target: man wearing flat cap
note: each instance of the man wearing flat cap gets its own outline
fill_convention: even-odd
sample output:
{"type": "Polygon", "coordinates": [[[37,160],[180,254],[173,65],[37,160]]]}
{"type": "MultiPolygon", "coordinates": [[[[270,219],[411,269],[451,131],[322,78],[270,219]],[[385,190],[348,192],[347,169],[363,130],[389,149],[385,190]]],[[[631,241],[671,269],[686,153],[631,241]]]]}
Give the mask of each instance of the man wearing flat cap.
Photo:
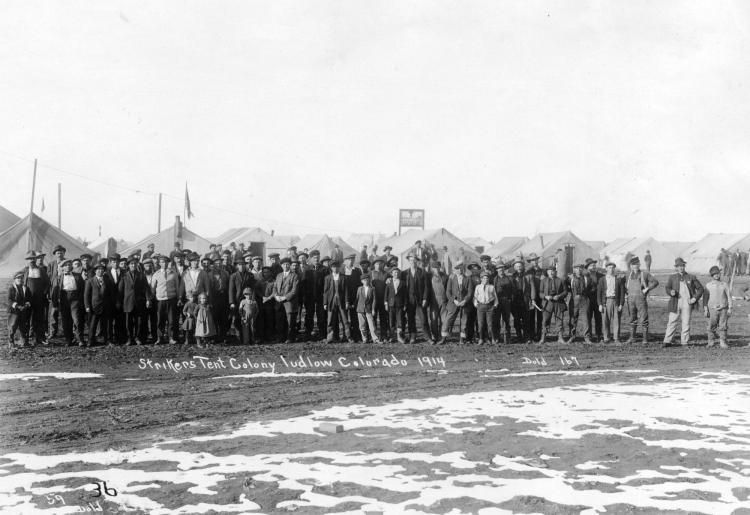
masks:
{"type": "Polygon", "coordinates": [[[229,328],[229,290],[230,274],[223,268],[223,257],[214,260],[214,266],[209,269],[208,274],[210,281],[210,295],[212,312],[216,326],[216,343],[225,343],[229,328]]]}
{"type": "Polygon", "coordinates": [[[274,280],[276,276],[283,271],[282,267],[279,262],[280,258],[280,253],[272,253],[268,255],[269,259],[269,266],[274,280]]]}
{"type": "Polygon", "coordinates": [[[327,317],[324,307],[323,297],[325,284],[325,277],[329,272],[328,268],[322,265],[320,261],[320,253],[317,249],[310,251],[310,262],[305,273],[304,303],[305,309],[305,317],[304,322],[306,337],[309,341],[315,331],[318,339],[326,339],[327,317]]]}
{"type": "Polygon", "coordinates": [[[170,346],[178,343],[179,310],[182,303],[180,293],[183,289],[183,277],[174,262],[170,261],[168,256],[160,255],[158,259],[160,264],[159,270],[154,273],[151,279],[151,288],[153,297],[156,303],[157,313],[158,339],[153,343],[157,346],[160,341],[169,341],[170,346]]]}
{"type": "Polygon", "coordinates": [[[445,274],[451,274],[453,270],[453,262],[450,255],[449,250],[447,244],[442,247],[441,265],[442,269],[445,274]]]}
{"type": "MultiPolygon", "coordinates": [[[[584,262],[584,267],[583,274],[591,285],[590,292],[594,292],[589,295],[589,308],[586,317],[586,330],[592,339],[596,342],[601,341],[603,336],[602,325],[603,312],[599,308],[598,285],[603,276],[597,269],[597,260],[588,258],[584,262]]],[[[618,322],[618,331],[619,329],[619,320],[618,322]]]]}
{"type": "Polygon", "coordinates": [[[616,275],[615,270],[616,266],[614,262],[609,262],[606,266],[606,275],[599,280],[597,284],[597,303],[599,311],[603,317],[602,331],[603,329],[603,338],[602,343],[610,343],[609,335],[612,333],[615,345],[619,343],[620,319],[623,306],[625,302],[625,294],[624,281],[616,275]]]}
{"type": "Polygon", "coordinates": [[[343,266],[343,273],[347,279],[348,297],[350,300],[350,307],[348,311],[351,336],[354,341],[359,341],[361,337],[359,326],[355,300],[356,300],[357,291],[361,282],[362,271],[354,265],[357,255],[353,253],[346,256],[343,266]]]}
{"type": "Polygon", "coordinates": [[[335,242],[334,247],[334,249],[331,254],[331,260],[337,262],[341,265],[344,261],[344,257],[343,252],[340,248],[339,244],[335,242]]]}
{"type": "Polygon", "coordinates": [[[188,258],[189,264],[189,268],[183,272],[183,279],[181,283],[183,290],[180,294],[180,298],[184,299],[188,301],[192,298],[193,294],[198,295],[205,293],[208,297],[209,304],[212,302],[210,280],[208,273],[206,271],[199,268],[200,256],[196,253],[192,253],[188,258]]]}
{"type": "MultiPolygon", "coordinates": [[[[716,266],[712,266],[709,271],[712,280],[708,282],[704,290],[703,300],[704,312],[705,316],[709,319],[707,330],[708,330],[708,340],[707,347],[714,347],[716,333],[718,329],[719,343],[720,347],[724,349],[728,348],[727,340],[728,318],[731,314],[733,305],[733,301],[729,284],[721,280],[721,272],[720,268],[716,266]]],[[[747,300],[747,295],[742,296],[747,300]]]]}
{"type": "MultiPolygon", "coordinates": [[[[595,294],[595,285],[589,280],[588,276],[583,274],[584,264],[580,263],[573,266],[573,274],[568,280],[568,289],[570,292],[570,297],[568,301],[569,323],[569,338],[568,343],[573,343],[576,337],[580,334],[579,325],[579,321],[586,321],[589,310],[589,300],[592,294],[592,288],[595,294]]],[[[590,323],[586,322],[583,334],[585,343],[591,344],[591,328],[590,323]]]]}
{"type": "Polygon", "coordinates": [[[277,332],[285,343],[294,343],[296,335],[297,315],[299,307],[298,291],[299,285],[299,279],[297,274],[291,270],[291,258],[285,257],[281,261],[282,272],[276,276],[274,284],[274,297],[277,303],[277,332]]]}
{"type": "Polygon", "coordinates": [[[392,247],[389,245],[385,245],[383,249],[384,253],[382,257],[384,261],[386,268],[386,272],[388,271],[387,268],[391,266],[390,264],[391,258],[396,257],[392,255],[392,247]]]}
{"type": "Polygon", "coordinates": [[[149,288],[146,279],[138,269],[139,260],[135,257],[128,260],[127,267],[127,272],[123,274],[122,278],[119,284],[119,294],[122,301],[122,309],[125,319],[125,328],[127,336],[126,346],[134,344],[141,345],[145,336],[145,329],[144,317],[147,305],[150,305],[149,300],[149,288]]]}
{"type": "Polygon", "coordinates": [[[419,259],[413,254],[409,254],[407,258],[410,266],[402,272],[402,279],[405,289],[406,301],[406,312],[409,335],[409,343],[414,344],[417,340],[417,327],[419,318],[419,324],[426,339],[430,339],[429,333],[428,296],[429,287],[427,275],[418,265],[419,259]]]}
{"type": "Polygon", "coordinates": [[[512,279],[508,273],[510,265],[502,264],[498,266],[498,274],[494,281],[494,286],[496,294],[498,298],[498,306],[495,315],[494,327],[496,328],[495,335],[503,334],[503,344],[509,344],[511,337],[511,329],[510,325],[511,321],[512,305],[514,294],[514,284],[512,279]]]}
{"type": "Polygon", "coordinates": [[[537,315],[530,312],[539,309],[535,300],[538,295],[535,282],[533,278],[533,274],[527,274],[524,268],[525,264],[522,258],[517,258],[512,264],[513,268],[512,279],[514,285],[512,307],[514,328],[518,339],[527,343],[532,343],[534,333],[529,331],[529,327],[533,322],[529,321],[530,317],[537,315]]]}
{"type": "Polygon", "coordinates": [[[630,312],[630,321],[631,329],[629,339],[625,342],[629,344],[634,342],[636,333],[637,326],[640,322],[643,332],[643,343],[648,343],[648,330],[649,324],[647,294],[660,284],[649,272],[641,271],[640,266],[640,261],[638,257],[633,257],[629,262],[630,270],[625,279],[626,297],[626,303],[630,312]]]}
{"type": "Polygon", "coordinates": [[[29,331],[28,324],[32,308],[31,303],[31,293],[28,287],[24,283],[24,271],[17,271],[13,277],[13,282],[9,287],[7,299],[8,315],[7,321],[8,331],[9,345],[12,349],[16,342],[16,332],[20,333],[22,340],[22,346],[28,345],[29,341],[29,331]]]}
{"type": "MultiPolygon", "coordinates": [[[[540,257],[535,253],[530,253],[526,259],[527,265],[524,271],[534,284],[534,290],[536,297],[532,299],[536,306],[541,306],[542,300],[539,294],[542,279],[547,276],[546,270],[539,265],[540,257]]],[[[526,329],[527,337],[534,341],[540,337],[542,331],[543,321],[543,312],[532,304],[526,315],[527,324],[526,329]]]]}
{"type": "Polygon", "coordinates": [[[680,338],[682,346],[687,346],[690,338],[690,324],[692,311],[698,308],[698,302],[702,296],[704,290],[702,285],[694,275],[686,273],[686,262],[679,256],[675,261],[675,267],[676,273],[669,276],[665,286],[666,292],[669,297],[667,308],[668,314],[667,326],[663,343],[663,347],[670,347],[676,331],[678,318],[681,318],[682,325],[680,338]]]}
{"type": "MultiPolygon", "coordinates": [[[[239,335],[242,331],[241,322],[241,317],[238,311],[240,303],[244,298],[243,292],[245,288],[249,288],[256,293],[258,283],[252,273],[246,269],[246,264],[243,258],[239,257],[235,259],[235,265],[236,271],[230,276],[228,284],[228,295],[229,309],[234,319],[236,329],[239,335]]],[[[261,316],[260,324],[256,324],[256,330],[260,333],[263,329],[263,321],[261,316]]],[[[254,334],[250,336],[257,341],[259,340],[259,334],[254,334]]],[[[256,302],[259,294],[262,296],[263,291],[256,294],[256,302]]],[[[270,267],[267,272],[270,273],[270,267]]]]}
{"type": "Polygon", "coordinates": [[[446,313],[441,330],[441,338],[438,343],[443,345],[450,338],[454,325],[458,318],[460,334],[459,344],[464,345],[468,336],[467,332],[469,319],[468,311],[473,308],[473,302],[474,282],[464,274],[464,262],[459,260],[455,263],[453,272],[449,277],[446,284],[446,313]]]}

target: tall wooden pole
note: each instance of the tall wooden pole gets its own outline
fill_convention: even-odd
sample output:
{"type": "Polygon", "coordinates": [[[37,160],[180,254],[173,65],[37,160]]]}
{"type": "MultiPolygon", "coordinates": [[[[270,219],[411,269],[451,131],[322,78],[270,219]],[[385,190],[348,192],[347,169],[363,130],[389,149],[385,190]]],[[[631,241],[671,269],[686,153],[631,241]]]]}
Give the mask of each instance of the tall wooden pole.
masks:
{"type": "Polygon", "coordinates": [[[61,183],[58,183],[58,229],[62,230],[61,229],[61,183]]]}
{"type": "Polygon", "coordinates": [[[158,198],[158,218],[157,229],[157,233],[160,233],[161,231],[162,208],[162,194],[160,191],[158,198]]]}
{"type": "Polygon", "coordinates": [[[37,159],[35,159],[34,162],[33,176],[32,187],[31,200],[30,213],[33,213],[34,200],[37,170],[37,159]]]}

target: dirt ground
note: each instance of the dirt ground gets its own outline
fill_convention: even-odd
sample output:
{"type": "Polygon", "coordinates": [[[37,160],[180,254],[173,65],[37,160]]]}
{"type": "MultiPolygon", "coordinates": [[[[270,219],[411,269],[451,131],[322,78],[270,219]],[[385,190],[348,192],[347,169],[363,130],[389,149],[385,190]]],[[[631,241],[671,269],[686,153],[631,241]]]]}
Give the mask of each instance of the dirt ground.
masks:
{"type": "MultiPolygon", "coordinates": [[[[553,468],[571,470],[588,454],[600,460],[610,454],[639,453],[641,461],[627,465],[628,473],[677,458],[634,447],[630,436],[601,436],[558,446],[547,452],[547,440],[523,437],[527,423],[504,420],[501,428],[489,424],[480,431],[447,431],[444,427],[420,432],[421,441],[408,442],[413,433],[373,427],[326,437],[280,433],[278,438],[247,435],[200,444],[201,438],[240,431],[250,422],[258,425],[304,420],[314,414],[351,406],[388,406],[407,400],[418,403],[456,396],[498,392],[525,392],[607,388],[617,380],[636,388],[653,381],[649,373],[671,378],[694,377],[696,373],[746,374],[750,363],[748,304],[740,300],[730,321],[730,350],[706,349],[705,317],[693,316],[691,346],[661,349],[666,317],[664,298],[654,298],[651,303],[652,342],[646,345],[510,345],[497,347],[409,345],[384,345],[297,343],[292,345],[224,346],[208,349],[161,347],[97,348],[59,347],[9,349],[5,340],[0,351],[0,375],[59,373],[100,374],[96,377],[60,380],[53,377],[0,380],[0,469],[6,476],[27,473],[16,454],[53,457],[92,453],[130,453],[158,447],[211,455],[260,454],[271,456],[292,452],[308,467],[322,467],[339,459],[299,455],[313,451],[363,453],[460,453],[468,460],[496,463],[497,456],[536,456],[529,470],[516,470],[514,477],[534,479],[553,468]],[[538,457],[546,452],[561,459],[553,466],[538,457]],[[247,377],[243,375],[272,372],[277,375],[247,377]],[[428,439],[439,436],[442,444],[429,443],[428,439]],[[383,358],[390,366],[372,361],[383,358]],[[621,379],[630,370],[634,377],[621,379]],[[301,359],[306,366],[292,366],[301,359]]],[[[327,507],[314,503],[306,507],[299,492],[275,476],[247,471],[226,474],[210,496],[174,482],[157,482],[148,497],[160,506],[103,498],[105,513],[218,513],[244,510],[236,508],[243,492],[259,507],[248,512],[363,512],[363,497],[389,503],[408,501],[410,494],[395,487],[364,485],[344,478],[311,487],[314,494],[341,502],[327,507]]],[[[580,513],[594,504],[565,504],[542,492],[515,495],[502,504],[476,491],[429,503],[406,504],[415,513],[475,513],[490,507],[525,513],[580,513]]],[[[57,487],[69,508],[89,500],[86,484],[101,480],[102,470],[84,480],[53,480],[54,474],[92,470],[84,458],[50,465],[48,481],[35,483],[53,493],[57,487]]],[[[46,513],[65,513],[60,505],[50,506],[40,492],[17,486],[9,495],[4,513],[28,513],[31,508],[46,513]]],[[[707,504],[673,503],[667,506],[606,502],[609,512],[715,512],[707,504]]],[[[437,474],[430,466],[399,463],[409,477],[437,474]]],[[[706,503],[718,500],[698,488],[684,497],[706,503]]],[[[695,457],[698,468],[709,471],[717,455],[695,457]]],[[[144,471],[175,470],[174,466],[155,459],[144,471]]],[[[737,502],[746,502],[750,489],[733,491],[737,502]]],[[[115,474],[111,480],[124,496],[127,486],[115,474]]],[[[731,456],[750,459],[749,445],[731,456]]],[[[664,437],[677,440],[691,437],[672,431],[664,437]]],[[[737,400],[737,410],[747,412],[746,398],[737,400]]],[[[590,488],[606,493],[611,486],[598,483],[590,488]]],[[[456,463],[444,469],[453,475],[456,463]]]]}

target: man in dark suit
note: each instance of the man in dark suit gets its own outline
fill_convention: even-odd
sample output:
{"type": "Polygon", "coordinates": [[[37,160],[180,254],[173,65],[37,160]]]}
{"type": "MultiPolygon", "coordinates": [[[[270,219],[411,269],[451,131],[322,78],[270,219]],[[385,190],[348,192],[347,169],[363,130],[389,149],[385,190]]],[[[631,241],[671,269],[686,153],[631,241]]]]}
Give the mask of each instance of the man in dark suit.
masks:
{"type": "Polygon", "coordinates": [[[543,317],[543,323],[541,335],[538,344],[544,343],[548,332],[555,332],[550,330],[552,320],[554,319],[558,338],[557,343],[566,343],[563,337],[563,319],[565,308],[565,299],[567,295],[567,287],[565,281],[557,276],[557,268],[551,265],[547,267],[547,276],[541,280],[539,294],[542,303],[543,317]]]}
{"type": "Polygon", "coordinates": [[[126,345],[130,345],[134,342],[138,345],[142,345],[142,339],[144,331],[143,316],[145,312],[148,295],[148,285],[144,276],[137,268],[139,261],[135,256],[128,261],[128,269],[122,276],[118,288],[122,304],[122,309],[125,319],[125,328],[127,335],[127,340],[126,345]]]}
{"type": "Polygon", "coordinates": [[[406,327],[406,299],[404,283],[401,278],[401,271],[397,266],[393,266],[390,270],[391,277],[386,282],[385,288],[384,309],[388,312],[391,335],[388,341],[392,341],[393,332],[395,331],[398,343],[405,343],[404,334],[406,327]]]}
{"type": "Polygon", "coordinates": [[[508,344],[511,337],[510,321],[511,319],[512,305],[514,294],[514,286],[513,279],[508,275],[509,265],[503,264],[499,264],[497,268],[499,274],[495,277],[494,284],[496,294],[498,298],[498,307],[496,311],[494,324],[497,329],[495,334],[499,334],[503,328],[500,325],[504,326],[503,339],[503,344],[508,344]]]}
{"type": "MultiPolygon", "coordinates": [[[[47,316],[49,304],[49,296],[51,288],[51,283],[47,271],[39,255],[34,251],[29,251],[25,259],[29,262],[28,266],[24,269],[24,275],[23,284],[27,286],[31,294],[31,329],[33,329],[36,345],[48,344],[46,333],[48,325],[48,320],[47,316]]],[[[42,259],[45,254],[41,254],[42,259]]]]}
{"type": "Polygon", "coordinates": [[[692,311],[699,306],[698,302],[702,296],[704,290],[702,285],[694,275],[686,273],[686,262],[679,256],[675,261],[676,272],[668,277],[665,287],[669,299],[667,307],[668,317],[663,346],[669,348],[676,331],[678,318],[681,318],[681,345],[687,346],[690,338],[690,324],[692,311]]]}
{"type": "Polygon", "coordinates": [[[8,320],[7,318],[9,345],[12,348],[16,340],[16,332],[19,331],[22,338],[22,346],[28,345],[28,328],[29,320],[32,308],[31,303],[31,293],[29,289],[23,282],[25,272],[21,271],[14,274],[13,284],[9,287],[8,294],[8,320]]]}
{"type": "Polygon", "coordinates": [[[310,262],[304,273],[305,275],[304,301],[305,309],[305,329],[307,338],[311,339],[314,327],[317,327],[317,335],[318,339],[326,339],[327,317],[324,307],[323,296],[325,284],[325,277],[330,271],[320,263],[320,253],[317,249],[310,252],[310,262]]]}
{"type": "Polygon", "coordinates": [[[356,254],[349,254],[345,259],[342,272],[347,278],[346,282],[348,290],[348,297],[351,303],[348,313],[351,334],[353,341],[358,341],[361,337],[359,329],[358,318],[355,303],[357,291],[361,282],[360,279],[362,274],[361,269],[354,265],[356,254]]]}
{"type": "Polygon", "coordinates": [[[524,262],[520,259],[516,259],[512,264],[514,272],[512,276],[513,286],[513,299],[512,303],[513,321],[517,337],[520,341],[524,341],[528,344],[533,342],[533,329],[529,330],[535,322],[529,320],[531,316],[536,317],[536,314],[530,312],[540,309],[535,299],[537,298],[536,282],[533,278],[533,274],[527,274],[524,268],[524,262]]]}
{"type": "Polygon", "coordinates": [[[615,271],[616,266],[614,262],[608,262],[606,266],[607,272],[605,276],[599,279],[597,286],[597,302],[598,310],[603,316],[603,336],[602,343],[609,343],[609,333],[613,333],[614,343],[619,344],[619,339],[620,319],[623,306],[625,302],[625,288],[623,280],[617,277],[615,271]]]}
{"type": "Polygon", "coordinates": [[[89,313],[89,329],[87,346],[92,346],[96,344],[97,330],[99,330],[104,340],[105,344],[112,346],[113,344],[110,338],[109,331],[109,318],[114,308],[114,303],[116,295],[116,288],[110,275],[106,274],[106,265],[100,261],[94,268],[94,275],[86,281],[84,293],[84,302],[86,313],[89,313]]]}
{"type": "MultiPolygon", "coordinates": [[[[245,288],[249,288],[253,291],[256,291],[256,282],[255,277],[251,272],[246,269],[246,264],[243,258],[235,258],[234,262],[236,270],[229,278],[228,287],[228,295],[229,309],[234,316],[236,332],[241,335],[241,318],[238,313],[239,305],[243,298],[243,292],[245,288]]],[[[255,329],[261,334],[262,328],[260,324],[255,329]]],[[[256,338],[260,335],[252,335],[252,338],[256,338]]],[[[261,317],[261,324],[263,320],[261,317]]]]}
{"type": "Polygon", "coordinates": [[[295,339],[297,317],[299,302],[298,295],[299,279],[296,272],[291,271],[291,258],[285,257],[281,261],[282,272],[277,275],[275,279],[273,295],[277,303],[277,326],[279,333],[286,343],[293,343],[295,339]]]}
{"type": "Polygon", "coordinates": [[[214,259],[213,266],[209,269],[208,274],[210,281],[210,291],[209,296],[213,315],[217,331],[216,342],[221,343],[225,342],[229,327],[229,288],[230,274],[224,269],[223,256],[214,259]]]}
{"type": "MultiPolygon", "coordinates": [[[[603,276],[596,268],[597,261],[588,257],[584,263],[584,275],[588,278],[588,282],[592,284],[589,290],[589,304],[588,311],[586,315],[586,329],[590,336],[595,338],[596,342],[601,341],[602,337],[602,313],[599,309],[598,296],[597,292],[599,283],[603,276]]],[[[619,319],[618,321],[618,329],[619,327],[619,319]]]]}
{"type": "Polygon", "coordinates": [[[389,278],[387,273],[384,270],[384,259],[376,257],[373,262],[374,269],[371,273],[371,283],[375,292],[375,311],[374,318],[379,330],[379,338],[383,343],[388,339],[389,329],[389,320],[388,313],[385,308],[385,304],[386,284],[389,278]]]}
{"type": "Polygon", "coordinates": [[[578,333],[578,325],[581,318],[586,320],[586,326],[584,332],[584,342],[588,344],[592,344],[591,337],[591,330],[590,323],[587,319],[589,311],[589,303],[592,293],[596,294],[596,285],[590,281],[589,276],[583,273],[584,264],[576,264],[573,268],[573,274],[568,280],[568,288],[571,294],[568,302],[569,318],[569,338],[568,343],[573,343],[578,333]]]}
{"type": "Polygon", "coordinates": [[[460,333],[459,344],[463,345],[468,336],[467,332],[469,319],[467,311],[473,308],[473,298],[474,284],[473,280],[464,274],[464,262],[459,260],[455,263],[453,272],[449,277],[446,286],[446,295],[447,299],[446,310],[446,316],[443,323],[439,344],[444,344],[450,335],[457,317],[459,319],[460,333]]]}
{"type": "Polygon", "coordinates": [[[83,346],[84,316],[83,295],[85,286],[81,275],[73,273],[72,260],[66,260],[61,263],[62,272],[53,282],[51,298],[53,307],[59,311],[65,337],[68,345],[72,345],[74,340],[79,346],[83,346]]]}
{"type": "Polygon", "coordinates": [[[344,334],[348,342],[353,343],[348,315],[348,311],[351,306],[351,298],[349,295],[349,289],[347,285],[348,278],[340,271],[340,263],[337,261],[331,261],[331,273],[325,276],[323,299],[323,304],[324,308],[327,313],[327,343],[333,342],[335,333],[338,331],[339,324],[343,324],[344,328],[344,334]]]}
{"type": "Polygon", "coordinates": [[[409,334],[409,343],[413,344],[416,343],[417,324],[417,313],[419,313],[420,323],[423,333],[427,337],[429,333],[427,326],[428,315],[427,311],[428,293],[429,286],[427,282],[427,277],[424,271],[418,267],[418,261],[416,255],[410,254],[406,257],[409,263],[409,268],[402,272],[402,279],[404,283],[407,302],[407,308],[406,310],[409,334]]]}

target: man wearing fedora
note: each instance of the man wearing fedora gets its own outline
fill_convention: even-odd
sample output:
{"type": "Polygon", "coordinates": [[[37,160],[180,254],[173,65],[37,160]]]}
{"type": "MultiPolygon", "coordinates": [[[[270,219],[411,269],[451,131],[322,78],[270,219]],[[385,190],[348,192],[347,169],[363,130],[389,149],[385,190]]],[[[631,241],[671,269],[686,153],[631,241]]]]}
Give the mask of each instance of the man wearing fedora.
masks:
{"type": "Polygon", "coordinates": [[[534,253],[530,253],[526,260],[528,264],[525,270],[526,274],[533,283],[532,299],[533,303],[529,307],[526,316],[526,334],[528,340],[535,341],[540,337],[544,323],[544,317],[541,309],[542,300],[539,296],[541,281],[546,275],[546,271],[539,266],[540,257],[534,253]]]}
{"type": "Polygon", "coordinates": [[[89,316],[88,335],[87,346],[91,347],[96,344],[96,339],[98,334],[102,335],[105,343],[110,345],[109,324],[108,319],[114,307],[114,303],[116,296],[115,291],[115,286],[110,276],[106,274],[106,265],[100,261],[94,268],[94,272],[91,277],[87,280],[84,290],[84,303],[86,312],[89,316]]]}
{"type": "Polygon", "coordinates": [[[625,342],[629,344],[635,341],[636,332],[638,324],[642,326],[643,336],[642,343],[648,343],[648,330],[649,324],[647,294],[660,284],[651,274],[645,271],[641,271],[639,258],[637,256],[630,259],[629,263],[630,269],[625,279],[626,297],[626,301],[630,314],[630,321],[631,329],[629,339],[625,342]]]}
{"type": "Polygon", "coordinates": [[[665,288],[669,299],[667,307],[668,317],[666,331],[663,343],[663,347],[670,347],[676,331],[678,318],[681,318],[681,330],[680,341],[683,346],[688,345],[690,336],[690,324],[692,311],[698,307],[698,302],[703,294],[703,287],[694,275],[686,273],[686,262],[679,256],[675,261],[676,273],[669,276],[665,288]]]}
{"type": "Polygon", "coordinates": [[[529,333],[528,329],[530,316],[536,316],[536,314],[530,312],[537,310],[535,299],[537,295],[535,283],[531,275],[527,275],[524,266],[524,262],[522,258],[518,257],[512,262],[513,272],[511,277],[513,284],[513,293],[512,306],[513,322],[517,339],[522,342],[532,343],[533,337],[533,332],[529,333]]]}
{"type": "Polygon", "coordinates": [[[298,296],[299,280],[297,272],[291,272],[291,260],[288,256],[280,260],[282,271],[275,277],[273,294],[277,304],[277,331],[286,344],[295,342],[297,315],[299,303],[298,296]]]}
{"type": "Polygon", "coordinates": [[[573,343],[575,339],[579,334],[579,320],[584,319],[586,322],[583,334],[585,343],[591,344],[591,328],[590,319],[588,319],[589,308],[589,304],[592,293],[596,296],[596,285],[592,283],[587,275],[583,274],[584,264],[580,263],[573,266],[573,274],[568,280],[568,288],[571,294],[568,302],[569,322],[569,338],[568,343],[573,343]]]}
{"type": "Polygon", "coordinates": [[[550,264],[547,268],[547,276],[541,280],[539,293],[542,300],[543,322],[539,344],[545,343],[547,332],[557,332],[557,343],[566,343],[563,337],[563,319],[565,308],[565,299],[567,295],[567,287],[565,281],[557,276],[557,267],[550,264]],[[553,319],[556,331],[551,330],[553,319]]]}
{"type": "Polygon", "coordinates": [[[468,337],[468,323],[469,321],[468,312],[473,306],[473,302],[474,282],[464,274],[464,263],[460,260],[455,263],[453,272],[449,277],[446,286],[446,295],[447,299],[446,310],[446,316],[443,321],[440,344],[444,344],[449,337],[457,318],[459,319],[460,336],[459,344],[463,345],[468,337]]]}
{"type": "Polygon", "coordinates": [[[36,344],[48,344],[46,337],[48,322],[49,295],[51,290],[51,283],[46,269],[43,264],[44,254],[33,251],[29,251],[25,258],[28,262],[28,266],[24,270],[23,282],[29,289],[31,295],[30,299],[31,309],[31,322],[29,327],[29,331],[33,331],[36,344]]]}
{"type": "MultiPolygon", "coordinates": [[[[47,266],[47,274],[52,285],[56,283],[58,276],[62,273],[61,266],[65,259],[66,248],[61,245],[56,245],[53,250],[53,255],[56,257],[50,261],[47,266]]],[[[50,309],[49,307],[49,333],[53,339],[57,336],[59,324],[59,309],[53,303],[50,309]]]]}
{"type": "Polygon", "coordinates": [[[62,273],[53,282],[51,298],[53,307],[57,309],[62,320],[63,330],[67,345],[73,345],[74,339],[79,346],[83,346],[84,320],[84,281],[80,275],[73,273],[72,260],[64,260],[61,264],[62,273]]]}
{"type": "MultiPolygon", "coordinates": [[[[588,281],[591,285],[588,310],[586,317],[586,329],[591,338],[595,336],[595,341],[598,342],[602,340],[602,320],[603,312],[599,309],[598,286],[603,276],[597,269],[597,262],[595,259],[587,258],[584,263],[584,274],[588,279],[588,281]]],[[[619,318],[618,320],[618,335],[619,333],[619,318]]]]}

